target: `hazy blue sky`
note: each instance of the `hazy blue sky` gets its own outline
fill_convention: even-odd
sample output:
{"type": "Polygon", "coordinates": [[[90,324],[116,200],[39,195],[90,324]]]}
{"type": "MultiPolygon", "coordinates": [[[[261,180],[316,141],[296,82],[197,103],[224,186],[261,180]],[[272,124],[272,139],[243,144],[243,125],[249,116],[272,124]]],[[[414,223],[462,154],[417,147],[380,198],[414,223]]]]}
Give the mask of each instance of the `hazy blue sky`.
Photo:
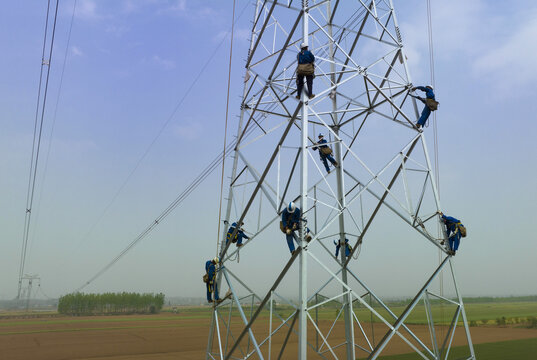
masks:
{"type": "MultiPolygon", "coordinates": [[[[149,225],[222,149],[227,79],[231,1],[157,0],[78,0],[70,44],[66,50],[73,0],[63,0],[60,7],[38,179],[26,272],[40,274],[43,292],[52,298],[74,290],[99,270],[149,225]],[[173,118],[112,206],[102,213],[171,114],[173,118]],[[215,56],[176,113],[175,108],[216,48],[215,56]],[[58,88],[65,51],[67,60],[62,90],[58,99],[58,88]]],[[[537,241],[533,217],[537,194],[535,180],[537,175],[536,112],[537,3],[530,1],[432,1],[436,73],[436,95],[442,106],[438,113],[441,199],[446,212],[462,219],[469,231],[455,260],[460,287],[465,295],[537,294],[537,241]]],[[[0,59],[0,264],[0,299],[15,297],[21,246],[46,2],[6,2],[0,15],[0,43],[4,46],[0,59]]],[[[220,173],[216,172],[140,244],[84,291],[162,291],[169,295],[204,296],[204,287],[200,281],[205,260],[214,255],[217,223],[220,173]]],[[[429,82],[426,2],[394,0],[414,84],[429,82]]],[[[230,132],[235,133],[253,7],[244,0],[237,0],[237,16],[246,8],[236,25],[230,112],[230,132]]],[[[275,261],[253,262],[248,275],[264,282],[262,274],[289,257],[283,238],[268,255],[275,261]]],[[[378,290],[388,296],[409,296],[400,280],[398,287],[384,286],[378,290]]],[[[427,141],[432,146],[432,127],[427,141]]]]}

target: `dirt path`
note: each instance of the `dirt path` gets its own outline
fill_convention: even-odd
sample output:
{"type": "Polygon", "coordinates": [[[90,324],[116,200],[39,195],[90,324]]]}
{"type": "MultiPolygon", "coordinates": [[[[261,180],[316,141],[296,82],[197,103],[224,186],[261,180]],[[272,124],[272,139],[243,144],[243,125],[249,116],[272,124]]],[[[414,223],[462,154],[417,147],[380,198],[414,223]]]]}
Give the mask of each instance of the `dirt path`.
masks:
{"type": "MultiPolygon", "coordinates": [[[[75,360],[121,360],[132,359],[163,360],[174,359],[191,360],[204,358],[207,342],[209,320],[186,318],[180,315],[158,315],[143,317],[125,316],[103,317],[89,317],[11,320],[0,320],[0,359],[19,360],[75,360]]],[[[473,343],[481,343],[530,338],[537,338],[537,330],[493,327],[473,327],[471,331],[473,343]]],[[[399,337],[395,337],[388,345],[386,355],[412,351],[399,337]]],[[[284,358],[291,359],[296,358],[296,335],[292,335],[286,349],[284,358]]],[[[412,331],[423,340],[428,338],[428,329],[424,326],[411,326],[412,331]]],[[[455,335],[454,345],[465,345],[466,341],[463,329],[459,328],[455,335]]],[[[377,343],[386,331],[378,324],[374,329],[377,343]]],[[[273,339],[273,348],[277,348],[283,340],[283,333],[273,339]]],[[[332,337],[343,337],[343,329],[335,327],[332,337]]],[[[309,339],[313,345],[316,341],[312,328],[309,339]]],[[[364,329],[371,339],[371,327],[364,329]]],[[[320,323],[321,327],[327,327],[329,323],[320,323]]],[[[261,326],[254,331],[260,335],[261,326]]],[[[442,330],[438,329],[439,335],[442,330]]]]}

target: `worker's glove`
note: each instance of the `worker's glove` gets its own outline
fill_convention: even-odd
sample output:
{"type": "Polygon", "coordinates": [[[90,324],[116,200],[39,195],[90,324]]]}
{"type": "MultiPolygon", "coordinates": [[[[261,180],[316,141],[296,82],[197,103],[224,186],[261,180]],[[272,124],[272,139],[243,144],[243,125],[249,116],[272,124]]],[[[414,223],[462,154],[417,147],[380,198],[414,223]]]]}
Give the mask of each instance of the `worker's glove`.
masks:
{"type": "Polygon", "coordinates": [[[292,230],[288,228],[286,230],[286,234],[289,235],[292,233],[292,230]]]}
{"type": "Polygon", "coordinates": [[[417,88],[415,87],[411,87],[413,88],[410,90],[414,92],[417,88]]]}
{"type": "Polygon", "coordinates": [[[294,224],[293,225],[292,229],[295,230],[297,229],[297,224],[296,223],[294,224]]]}

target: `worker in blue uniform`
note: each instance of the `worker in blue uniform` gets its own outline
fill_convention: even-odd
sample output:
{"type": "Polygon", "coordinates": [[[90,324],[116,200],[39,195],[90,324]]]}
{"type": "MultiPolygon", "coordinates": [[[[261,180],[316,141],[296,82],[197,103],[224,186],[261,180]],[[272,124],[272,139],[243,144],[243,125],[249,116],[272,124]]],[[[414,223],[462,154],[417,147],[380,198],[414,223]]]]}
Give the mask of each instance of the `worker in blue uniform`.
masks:
{"type": "Polygon", "coordinates": [[[297,91],[296,98],[299,99],[302,93],[304,85],[304,76],[306,79],[308,89],[307,94],[309,99],[311,99],[315,96],[312,92],[314,73],[314,64],[315,58],[313,54],[308,50],[308,45],[305,43],[301,43],[301,51],[297,55],[297,60],[298,64],[297,71],[297,78],[296,82],[297,86],[297,91]]]}
{"type": "Polygon", "coordinates": [[[448,252],[450,255],[454,255],[458,249],[460,241],[462,235],[460,230],[462,225],[459,219],[453,217],[447,216],[440,212],[441,217],[442,221],[445,226],[446,233],[448,238],[448,242],[449,248],[448,252]]]}
{"type": "MultiPolygon", "coordinates": [[[[345,256],[348,258],[350,255],[352,251],[352,248],[348,243],[349,240],[346,237],[344,242],[345,244],[345,256]]],[[[335,255],[336,259],[338,257],[341,245],[341,242],[339,241],[336,242],[334,239],[334,245],[336,245],[336,250],[335,255]]]]}
{"type": "MultiPolygon", "coordinates": [[[[237,232],[232,240],[232,243],[236,243],[236,246],[239,247],[243,245],[242,243],[243,239],[249,239],[249,237],[245,234],[243,228],[239,227],[237,232]]],[[[231,238],[233,234],[233,233],[237,227],[237,223],[235,221],[228,230],[227,234],[226,235],[226,244],[228,243],[231,238]]],[[[244,224],[241,221],[241,226],[244,224]]]]}
{"type": "Polygon", "coordinates": [[[218,256],[206,262],[205,267],[207,278],[206,284],[207,292],[207,300],[209,303],[213,303],[213,298],[212,294],[214,293],[214,301],[218,303],[220,302],[220,298],[219,298],[217,285],[216,278],[216,266],[219,262],[218,256]]]}
{"type": "MultiPolygon", "coordinates": [[[[281,218],[282,220],[280,226],[281,230],[286,234],[286,238],[289,249],[292,255],[295,250],[295,246],[293,240],[296,240],[296,236],[295,231],[300,230],[301,224],[301,210],[296,206],[294,202],[290,202],[286,208],[282,211],[281,218]]],[[[308,228],[306,228],[306,234],[305,240],[309,242],[311,239],[308,228]]]]}
{"type": "Polygon", "coordinates": [[[425,104],[420,117],[416,125],[417,129],[422,129],[425,125],[432,111],[436,111],[439,102],[436,102],[435,95],[431,86],[418,86],[412,88],[412,91],[420,90],[425,92],[426,97],[425,99],[421,97],[417,96],[412,96],[418,99],[425,104]]]}
{"type": "Polygon", "coordinates": [[[313,150],[319,150],[319,152],[320,158],[324,165],[327,172],[328,173],[330,173],[330,169],[328,163],[329,160],[336,168],[338,166],[338,162],[335,160],[331,154],[332,152],[331,148],[327,145],[322,145],[327,143],[322,133],[321,132],[318,136],[319,140],[316,145],[319,145],[317,146],[312,147],[313,150]]]}

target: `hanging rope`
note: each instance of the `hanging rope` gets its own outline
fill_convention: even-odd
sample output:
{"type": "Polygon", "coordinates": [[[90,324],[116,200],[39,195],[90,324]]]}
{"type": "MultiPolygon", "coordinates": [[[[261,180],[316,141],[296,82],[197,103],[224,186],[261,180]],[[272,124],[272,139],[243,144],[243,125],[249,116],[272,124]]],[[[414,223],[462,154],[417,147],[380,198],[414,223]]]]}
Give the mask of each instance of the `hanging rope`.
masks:
{"type": "MultiPolygon", "coordinates": [[[[430,0],[427,0],[427,9],[428,31],[429,60],[430,64],[430,79],[432,87],[436,90],[435,78],[434,55],[434,47],[432,27],[432,13],[430,0]]],[[[440,200],[439,164],[438,125],[437,120],[436,111],[433,114],[434,158],[434,180],[436,184],[438,197],[440,200]]],[[[440,272],[439,277],[439,286],[440,296],[444,296],[444,291],[443,272],[440,272]]],[[[441,305],[441,322],[444,323],[444,307],[442,302],[441,305]]],[[[439,239],[442,235],[442,230],[439,222],[437,225],[438,235],[439,239]]],[[[441,265],[443,252],[439,249],[438,256],[439,265],[440,263],[441,265]]],[[[444,335],[444,328],[441,327],[442,338],[444,335]]]]}
{"type": "Polygon", "coordinates": [[[227,91],[226,104],[225,127],[224,137],[223,154],[220,189],[219,210],[218,227],[216,241],[216,256],[218,256],[219,250],[219,245],[221,221],[223,192],[225,165],[227,134],[228,121],[229,107],[230,83],[231,79],[232,59],[233,49],[234,27],[235,21],[235,10],[236,0],[233,1],[232,22],[231,30],[230,51],[229,57],[228,78],[227,91]]]}

